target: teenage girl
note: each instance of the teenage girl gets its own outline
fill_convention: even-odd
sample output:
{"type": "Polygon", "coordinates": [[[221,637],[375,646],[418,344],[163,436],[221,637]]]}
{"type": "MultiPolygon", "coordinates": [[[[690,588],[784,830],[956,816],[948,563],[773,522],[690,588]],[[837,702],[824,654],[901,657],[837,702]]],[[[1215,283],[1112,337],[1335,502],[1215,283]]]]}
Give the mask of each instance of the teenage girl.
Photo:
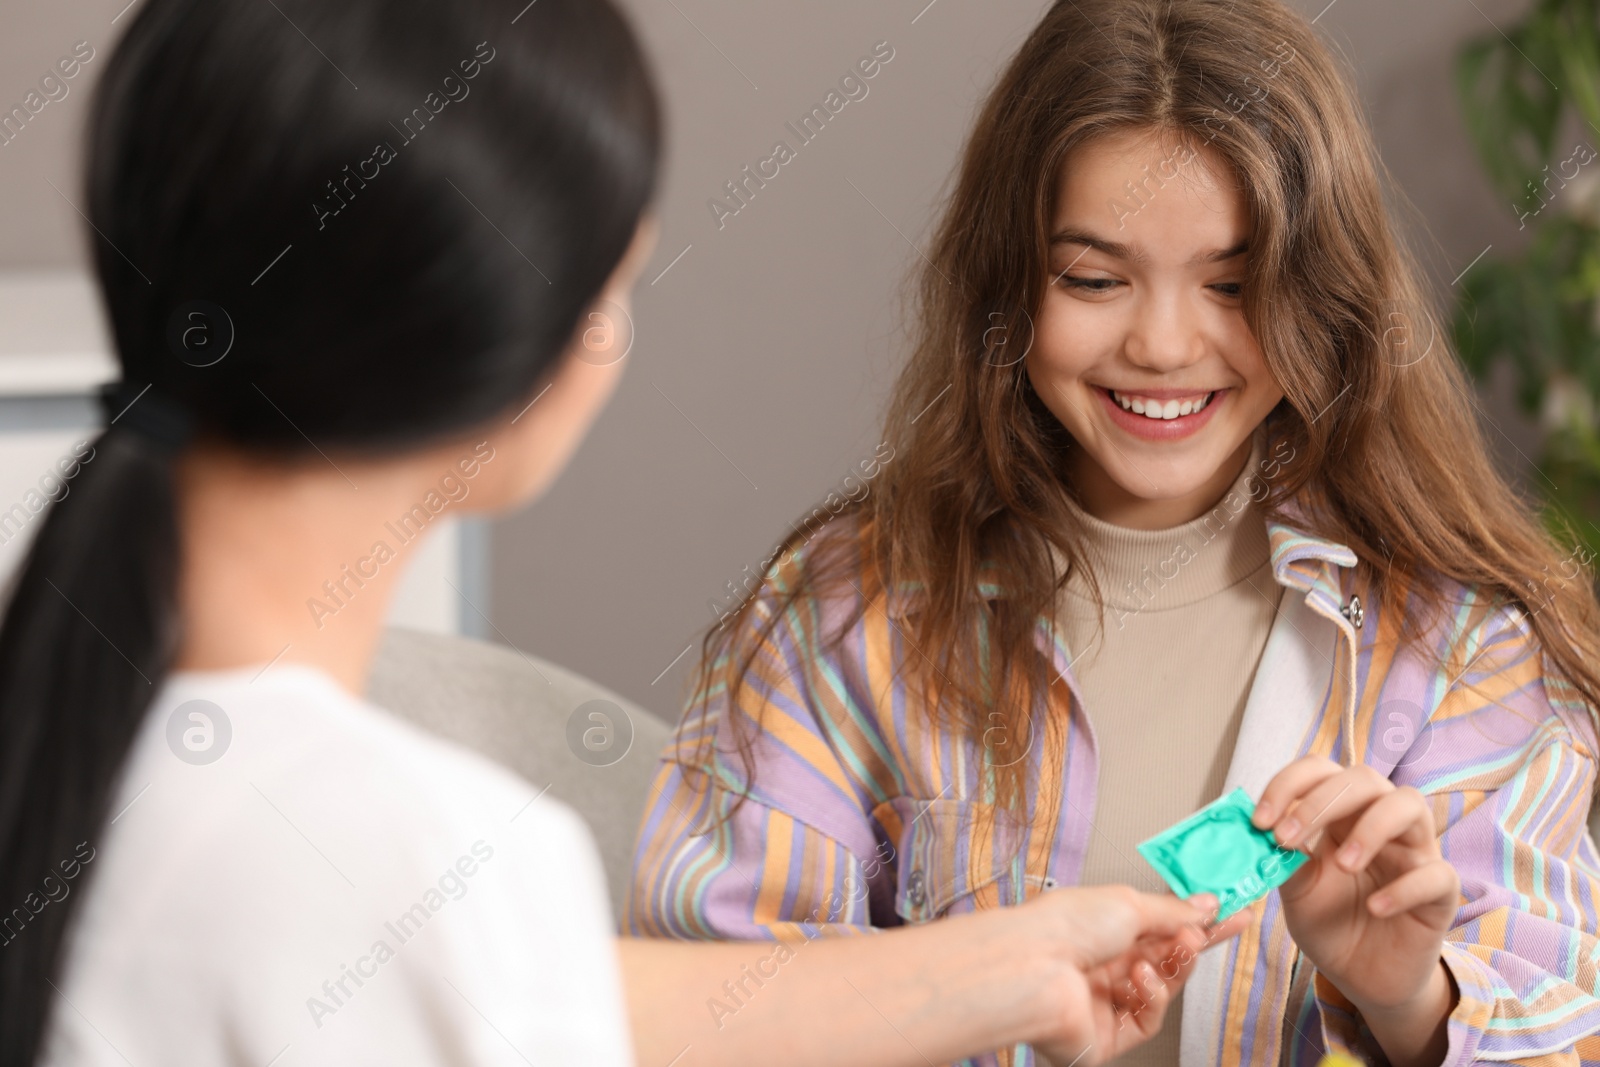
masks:
{"type": "Polygon", "coordinates": [[[654,84],[626,21],[604,0],[427,3],[422,0],[145,0],[107,66],[93,109],[83,204],[123,379],[106,394],[108,428],[49,515],[12,591],[0,638],[0,1065],[595,1064],[918,1064],[1030,1039],[1065,1059],[1130,1047],[1156,1030],[1169,998],[1132,999],[1160,965],[1186,979],[1204,942],[1230,938],[1242,922],[1201,928],[1208,903],[1102,888],[925,930],[818,946],[774,960],[770,947],[615,941],[595,845],[573,812],[481,757],[428,736],[359,698],[396,579],[410,551],[393,526],[443,510],[495,512],[523,505],[550,484],[615,386],[626,355],[629,289],[652,251],[661,123],[654,84]],[[704,1001],[782,965],[784,994],[756,998],[730,1020],[707,1016],[704,1001]]]}
{"type": "MultiPolygon", "coordinates": [[[[1204,955],[1159,1038],[1118,1063],[1308,1064],[1328,1050],[1404,1067],[1491,1061],[1600,1061],[1600,860],[1584,826],[1595,784],[1600,651],[1592,574],[1546,533],[1490,463],[1474,404],[1418,269],[1385,213],[1378,158],[1349,82],[1305,20],[1273,0],[1061,0],[1025,41],[982,106],[922,279],[920,333],[894,394],[884,438],[893,448],[867,490],[821,530],[802,522],[780,543],[761,584],[707,635],[700,674],[641,828],[626,923],[633,933],[688,939],[786,937],[847,880],[866,886],[827,931],[883,929],[1019,904],[1055,886],[1160,883],[1135,846],[1211,801],[1242,787],[1260,827],[1310,859],[1258,905],[1237,942],[1204,955]]],[[[974,1062],[1032,1063],[1016,1046],[974,1062]]]]}

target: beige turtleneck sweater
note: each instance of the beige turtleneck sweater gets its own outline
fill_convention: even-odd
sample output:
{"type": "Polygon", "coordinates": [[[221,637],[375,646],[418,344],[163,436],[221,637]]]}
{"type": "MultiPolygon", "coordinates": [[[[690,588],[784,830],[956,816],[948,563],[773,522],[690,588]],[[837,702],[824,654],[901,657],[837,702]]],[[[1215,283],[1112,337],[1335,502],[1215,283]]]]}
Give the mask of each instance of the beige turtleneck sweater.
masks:
{"type": "MultiPolygon", "coordinates": [[[[1134,846],[1220,796],[1247,699],[1283,589],[1273,578],[1265,519],[1250,492],[1264,493],[1258,473],[1265,449],[1258,431],[1249,460],[1216,506],[1187,524],[1156,532],[1115,526],[1074,508],[1087,526],[1086,551],[1106,601],[1101,634],[1095,634],[1095,608],[1085,578],[1076,573],[1063,593],[1057,615],[1094,738],[1098,767],[1097,801],[1081,885],[1120,883],[1159,893],[1168,889],[1134,846]]],[[[1175,1065],[1178,1061],[1181,994],[1170,1006],[1161,1032],[1150,1042],[1114,1061],[1117,1065],[1175,1065]]]]}

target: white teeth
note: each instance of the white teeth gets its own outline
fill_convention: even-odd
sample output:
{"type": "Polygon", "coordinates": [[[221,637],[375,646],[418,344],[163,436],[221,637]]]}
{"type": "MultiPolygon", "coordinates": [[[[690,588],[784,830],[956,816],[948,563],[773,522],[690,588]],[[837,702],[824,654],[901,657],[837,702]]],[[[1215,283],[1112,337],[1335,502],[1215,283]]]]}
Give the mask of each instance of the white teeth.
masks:
{"type": "Polygon", "coordinates": [[[1197,412],[1206,407],[1214,394],[1209,394],[1197,400],[1169,400],[1164,403],[1153,399],[1128,396],[1112,391],[1112,396],[1126,410],[1157,420],[1169,420],[1197,412]]]}

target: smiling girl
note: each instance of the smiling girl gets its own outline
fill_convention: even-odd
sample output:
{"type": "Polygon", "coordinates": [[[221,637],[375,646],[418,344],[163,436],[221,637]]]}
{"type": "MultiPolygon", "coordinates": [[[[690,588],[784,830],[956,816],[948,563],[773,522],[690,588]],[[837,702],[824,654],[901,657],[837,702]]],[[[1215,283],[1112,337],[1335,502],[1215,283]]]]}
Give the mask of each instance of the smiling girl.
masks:
{"type": "MultiPolygon", "coordinates": [[[[870,492],[812,538],[797,524],[759,587],[706,636],[699,677],[642,823],[626,920],[631,931],[660,937],[740,939],[865,932],[1021,903],[1055,886],[1124,882],[1159,889],[1136,844],[1237,786],[1256,800],[1255,824],[1311,859],[1255,907],[1240,939],[1202,953],[1160,1036],[1117,1063],[1312,1063],[1326,1050],[1399,1065],[1599,1060],[1600,858],[1584,827],[1596,781],[1599,625],[1591,574],[1546,533],[1490,462],[1472,398],[1416,264],[1385,212],[1377,155],[1348,81],[1305,21],[1276,2],[1077,0],[1052,6],[984,102],[922,276],[918,342],[892,397],[885,437],[898,451],[870,492]],[[857,887],[834,922],[815,922],[818,903],[857,887]]],[[[1036,1063],[1021,1044],[977,1062],[1036,1063]]]]}

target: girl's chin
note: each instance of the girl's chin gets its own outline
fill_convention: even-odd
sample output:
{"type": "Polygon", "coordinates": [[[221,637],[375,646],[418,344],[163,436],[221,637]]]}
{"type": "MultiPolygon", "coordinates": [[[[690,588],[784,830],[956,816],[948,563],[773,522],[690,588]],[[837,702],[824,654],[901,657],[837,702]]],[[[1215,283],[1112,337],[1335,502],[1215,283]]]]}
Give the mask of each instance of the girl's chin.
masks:
{"type": "Polygon", "coordinates": [[[1232,479],[1219,486],[1222,463],[1194,448],[1192,456],[1134,454],[1127,448],[1102,449],[1103,457],[1085,449],[1071,475],[1091,513],[1114,524],[1146,529],[1162,529],[1180,525],[1197,518],[1218,505],[1232,479]]]}

